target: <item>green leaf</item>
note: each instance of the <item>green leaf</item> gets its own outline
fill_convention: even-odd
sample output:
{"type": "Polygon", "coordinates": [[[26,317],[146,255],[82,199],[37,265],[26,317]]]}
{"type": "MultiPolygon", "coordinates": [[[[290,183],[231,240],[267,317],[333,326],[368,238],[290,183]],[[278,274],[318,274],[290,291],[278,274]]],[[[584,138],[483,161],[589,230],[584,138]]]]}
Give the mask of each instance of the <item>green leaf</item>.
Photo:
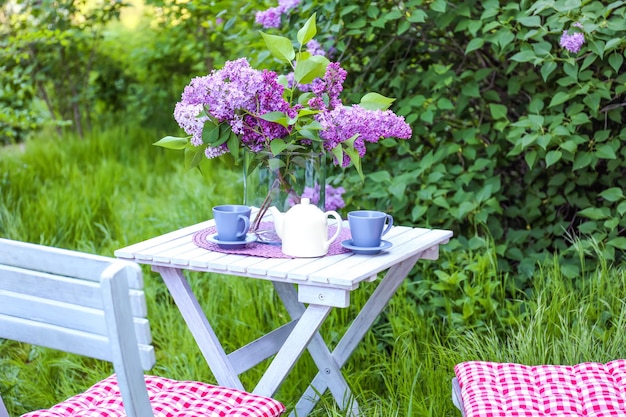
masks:
{"type": "Polygon", "coordinates": [[[278,155],[287,147],[287,143],[283,140],[279,138],[274,138],[270,143],[270,149],[273,155],[278,155]]]}
{"type": "Polygon", "coordinates": [[[288,38],[280,36],[272,35],[261,32],[262,37],[265,41],[267,47],[275,58],[276,58],[282,62],[289,63],[295,58],[295,51],[291,42],[288,38]]]}
{"type": "Polygon", "coordinates": [[[180,137],[167,136],[152,144],[152,145],[163,147],[168,149],[181,150],[186,148],[189,142],[191,136],[185,137],[180,137]]]}
{"type": "Polygon", "coordinates": [[[552,165],[560,160],[562,156],[561,152],[557,150],[552,150],[547,153],[545,158],[546,162],[546,168],[552,165]]]}
{"type": "Polygon", "coordinates": [[[626,237],[615,237],[617,238],[610,239],[606,244],[622,250],[626,250],[626,237]]]}
{"type": "Polygon", "coordinates": [[[389,192],[396,198],[401,200],[403,197],[405,193],[406,189],[406,185],[407,185],[405,180],[398,179],[398,177],[396,177],[392,182],[392,183],[388,188],[389,192]]]}
{"type": "MultiPolygon", "coordinates": [[[[359,134],[355,134],[354,136],[347,140],[342,142],[342,146],[343,150],[349,157],[351,161],[355,167],[361,179],[364,180],[364,177],[361,164],[361,160],[360,156],[358,152],[354,147],[354,141],[358,138],[359,134]]],[[[343,153],[340,159],[337,159],[341,162],[343,158],[343,153]]]]}
{"type": "Polygon", "coordinates": [[[285,113],[276,111],[272,112],[269,112],[264,114],[259,117],[262,119],[271,122],[279,124],[284,127],[287,128],[289,125],[289,121],[288,117],[285,113]]]}
{"type": "Polygon", "coordinates": [[[603,144],[599,146],[598,146],[596,150],[596,155],[598,158],[607,159],[614,159],[618,158],[613,148],[608,144],[603,144]]]}
{"type": "Polygon", "coordinates": [[[528,62],[536,60],[537,58],[536,54],[533,51],[529,50],[525,50],[517,53],[513,55],[510,59],[511,60],[519,62],[528,62]]]}
{"type": "Polygon", "coordinates": [[[465,55],[473,51],[481,48],[484,44],[484,39],[482,38],[473,38],[468,44],[465,51],[465,55]]]}
{"type": "Polygon", "coordinates": [[[409,21],[405,20],[401,20],[398,26],[396,33],[397,35],[401,35],[407,31],[411,26],[411,24],[409,21]]]}
{"type": "Polygon", "coordinates": [[[615,48],[618,45],[622,42],[622,38],[620,37],[615,37],[609,40],[608,40],[604,47],[604,52],[608,51],[615,48]]]}
{"type": "Polygon", "coordinates": [[[613,202],[620,200],[624,198],[624,195],[622,189],[618,187],[613,187],[608,189],[607,189],[600,193],[601,197],[608,201],[613,202]]]}
{"type": "Polygon", "coordinates": [[[526,17],[521,17],[517,19],[518,22],[524,26],[529,27],[540,27],[541,25],[541,20],[539,16],[524,16],[526,17]]]}
{"type": "Polygon", "coordinates": [[[341,143],[340,143],[334,147],[331,151],[336,161],[338,161],[339,164],[341,164],[343,160],[343,148],[341,145],[341,143]]]}
{"type": "Polygon", "coordinates": [[[533,150],[526,152],[524,156],[526,162],[530,169],[532,169],[533,168],[537,158],[537,152],[533,150]]]}
{"type": "Polygon", "coordinates": [[[317,32],[316,25],[316,13],[313,14],[307,21],[302,28],[298,31],[297,35],[297,39],[299,43],[303,46],[307,44],[311,39],[313,39],[317,32]]]}
{"type": "Polygon", "coordinates": [[[617,73],[619,73],[619,69],[620,69],[623,63],[624,58],[623,58],[622,54],[618,53],[614,53],[609,56],[608,61],[610,65],[614,70],[617,73]]]}
{"type": "Polygon", "coordinates": [[[185,151],[185,164],[184,162],[185,169],[189,170],[198,166],[202,160],[204,156],[204,149],[200,147],[196,147],[192,148],[186,148],[185,151]]]}
{"type": "Polygon", "coordinates": [[[500,104],[496,104],[491,103],[489,106],[490,111],[493,118],[497,120],[498,119],[506,119],[508,108],[505,106],[500,104]]]}
{"type": "Polygon", "coordinates": [[[435,0],[430,4],[430,8],[434,11],[438,12],[443,13],[446,11],[447,6],[447,2],[444,0],[435,0]]]}
{"type": "Polygon", "coordinates": [[[592,207],[588,207],[588,208],[581,210],[578,214],[585,217],[595,220],[604,219],[608,217],[609,217],[605,212],[603,209],[599,208],[592,207]]]}
{"type": "Polygon", "coordinates": [[[596,231],[598,227],[597,222],[593,221],[588,221],[579,225],[578,228],[579,231],[584,234],[591,234],[596,231]]]}
{"type": "Polygon", "coordinates": [[[320,139],[316,131],[315,131],[308,129],[298,129],[298,134],[299,134],[303,137],[309,140],[315,141],[319,141],[320,139]]]}
{"type": "Polygon", "coordinates": [[[202,132],[202,137],[203,143],[213,146],[217,146],[220,144],[216,142],[218,142],[220,138],[220,125],[206,122],[204,125],[202,132]]]}
{"type": "Polygon", "coordinates": [[[240,160],[239,159],[239,155],[240,143],[239,137],[231,130],[229,135],[228,137],[227,146],[229,150],[230,154],[234,156],[236,161],[240,160]]]}
{"type": "Polygon", "coordinates": [[[578,147],[578,145],[572,140],[568,140],[560,144],[560,147],[565,150],[571,153],[575,153],[578,147]]]}
{"type": "Polygon", "coordinates": [[[442,110],[453,110],[455,107],[453,103],[447,98],[445,97],[441,97],[441,98],[437,100],[437,108],[438,108],[442,110]]]}
{"type": "Polygon", "coordinates": [[[315,55],[305,60],[297,62],[294,73],[294,77],[297,83],[302,84],[310,84],[314,79],[324,77],[329,61],[326,57],[319,55],[315,55]]]}
{"type": "Polygon", "coordinates": [[[589,165],[590,165],[593,160],[593,159],[592,155],[588,152],[579,152],[581,151],[577,152],[575,157],[572,169],[575,170],[583,168],[589,165]]]}
{"type": "Polygon", "coordinates": [[[604,52],[604,48],[605,44],[602,40],[598,40],[592,39],[588,44],[590,49],[595,53],[602,59],[603,59],[604,52]]]}
{"type": "Polygon", "coordinates": [[[559,90],[552,98],[548,107],[552,107],[563,103],[567,101],[571,98],[570,94],[560,91],[559,90]]]}
{"type": "Polygon", "coordinates": [[[388,109],[395,99],[386,97],[378,93],[371,92],[366,94],[362,97],[360,102],[360,106],[368,110],[384,110],[388,109]]]}
{"type": "Polygon", "coordinates": [[[427,16],[427,15],[424,11],[420,9],[415,9],[417,10],[412,10],[410,15],[407,18],[408,21],[414,23],[424,23],[427,16]]]}
{"type": "Polygon", "coordinates": [[[543,79],[545,82],[549,76],[557,67],[557,63],[553,61],[546,61],[542,66],[540,71],[543,79]]]}

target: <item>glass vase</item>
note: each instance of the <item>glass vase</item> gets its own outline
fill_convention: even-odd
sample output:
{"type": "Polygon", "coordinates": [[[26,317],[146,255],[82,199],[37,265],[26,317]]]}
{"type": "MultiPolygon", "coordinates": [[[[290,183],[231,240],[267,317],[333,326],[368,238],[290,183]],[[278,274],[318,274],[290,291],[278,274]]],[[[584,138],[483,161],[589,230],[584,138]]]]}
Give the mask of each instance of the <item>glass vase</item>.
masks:
{"type": "Polygon", "coordinates": [[[252,152],[245,149],[244,156],[244,168],[243,175],[244,195],[243,204],[260,208],[258,217],[253,216],[250,228],[251,232],[255,232],[260,242],[280,244],[280,240],[275,234],[271,219],[266,218],[261,221],[270,206],[274,206],[280,211],[284,213],[293,205],[299,203],[302,197],[308,197],[312,203],[325,212],[326,172],[326,165],[325,154],[320,152],[285,152],[275,156],[268,152],[252,152]]]}

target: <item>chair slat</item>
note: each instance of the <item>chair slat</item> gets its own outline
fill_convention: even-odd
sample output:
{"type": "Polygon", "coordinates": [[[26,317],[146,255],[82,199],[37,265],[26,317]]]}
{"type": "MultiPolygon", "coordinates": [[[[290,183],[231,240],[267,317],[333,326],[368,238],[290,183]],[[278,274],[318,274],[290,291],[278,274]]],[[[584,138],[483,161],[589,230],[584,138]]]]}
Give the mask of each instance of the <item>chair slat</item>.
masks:
{"type": "MultiPolygon", "coordinates": [[[[67,329],[93,333],[98,336],[108,336],[108,330],[103,311],[96,309],[53,300],[0,290],[0,314],[30,321],[34,327],[40,323],[67,329]]],[[[149,324],[145,318],[133,318],[136,333],[139,343],[151,343],[149,324]]],[[[13,338],[12,334],[0,328],[0,337],[13,338]]]]}
{"type": "MultiPolygon", "coordinates": [[[[21,242],[0,238],[0,264],[13,266],[83,279],[98,282],[102,273],[111,263],[112,258],[84,253],[78,253],[73,251],[21,242]]],[[[142,276],[138,275],[131,278],[128,284],[130,288],[143,288],[142,276]]]]}
{"type": "MultiPolygon", "coordinates": [[[[101,360],[112,361],[110,344],[108,337],[95,335],[87,332],[82,332],[41,323],[35,323],[18,318],[0,315],[0,327],[4,333],[11,335],[10,339],[26,343],[64,351],[101,360]]],[[[140,362],[144,371],[152,368],[155,362],[154,346],[147,344],[139,344],[140,362]]]]}
{"type": "MultiPolygon", "coordinates": [[[[86,307],[99,308],[103,307],[102,297],[99,283],[92,281],[50,274],[18,267],[0,265],[0,289],[23,294],[46,298],[54,300],[72,303],[86,307]]],[[[147,310],[144,292],[140,290],[130,290],[132,313],[137,317],[147,317],[147,310]]]]}

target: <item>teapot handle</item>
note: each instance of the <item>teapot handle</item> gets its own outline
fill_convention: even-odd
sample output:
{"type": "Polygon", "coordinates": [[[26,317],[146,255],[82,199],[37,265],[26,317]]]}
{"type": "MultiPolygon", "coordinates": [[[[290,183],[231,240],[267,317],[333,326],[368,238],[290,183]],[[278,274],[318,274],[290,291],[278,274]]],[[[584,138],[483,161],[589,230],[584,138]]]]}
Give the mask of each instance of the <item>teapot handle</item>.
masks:
{"type": "Polygon", "coordinates": [[[341,216],[335,211],[329,211],[325,213],[326,217],[330,216],[334,217],[337,221],[337,228],[333,236],[324,243],[324,246],[326,250],[334,240],[335,241],[339,235],[342,229],[343,223],[341,216]]]}

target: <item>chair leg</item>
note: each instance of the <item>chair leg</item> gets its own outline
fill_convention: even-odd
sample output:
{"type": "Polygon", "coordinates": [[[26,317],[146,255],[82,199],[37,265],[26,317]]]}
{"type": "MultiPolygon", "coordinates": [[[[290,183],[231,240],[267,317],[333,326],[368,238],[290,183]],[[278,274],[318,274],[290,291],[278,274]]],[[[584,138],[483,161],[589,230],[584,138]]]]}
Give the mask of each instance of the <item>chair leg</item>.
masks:
{"type": "Polygon", "coordinates": [[[7,410],[3,402],[2,397],[0,397],[0,417],[9,417],[8,411],[7,410]]]}

